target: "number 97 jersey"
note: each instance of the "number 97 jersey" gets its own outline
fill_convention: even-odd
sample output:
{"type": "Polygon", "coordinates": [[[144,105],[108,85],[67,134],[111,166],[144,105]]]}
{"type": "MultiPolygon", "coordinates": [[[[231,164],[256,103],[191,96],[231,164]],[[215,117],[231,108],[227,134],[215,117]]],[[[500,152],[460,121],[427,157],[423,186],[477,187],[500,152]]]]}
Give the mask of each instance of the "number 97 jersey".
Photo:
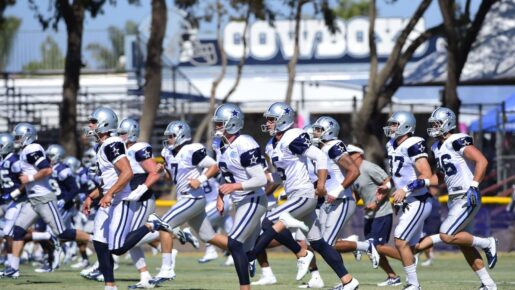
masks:
{"type": "MultiPolygon", "coordinates": [[[[407,139],[399,145],[396,144],[395,140],[391,140],[387,143],[386,147],[388,155],[388,160],[390,169],[390,173],[394,182],[396,189],[400,189],[408,185],[409,183],[418,178],[418,174],[415,168],[415,163],[418,158],[429,157],[426,151],[427,147],[424,138],[413,136],[407,139]]],[[[417,196],[427,194],[427,189],[424,187],[413,191],[409,196],[417,196]]]]}
{"type": "Polygon", "coordinates": [[[473,141],[471,137],[465,134],[460,133],[456,134],[453,134],[443,142],[439,141],[435,142],[432,146],[432,150],[435,156],[438,170],[443,174],[448,189],[449,195],[465,193],[468,189],[473,178],[474,166],[473,162],[467,162],[467,160],[462,156],[466,146],[473,145],[473,141]]]}

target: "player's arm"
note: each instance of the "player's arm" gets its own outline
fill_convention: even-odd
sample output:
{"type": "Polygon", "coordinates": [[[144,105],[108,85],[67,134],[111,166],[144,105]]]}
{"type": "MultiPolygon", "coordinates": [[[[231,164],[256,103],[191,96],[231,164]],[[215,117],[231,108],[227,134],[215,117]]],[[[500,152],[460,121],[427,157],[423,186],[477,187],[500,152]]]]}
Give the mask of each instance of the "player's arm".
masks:
{"type": "Polygon", "coordinates": [[[327,166],[327,155],[318,148],[314,146],[310,146],[304,151],[303,155],[312,160],[316,162],[317,166],[317,175],[318,179],[317,184],[316,193],[318,196],[322,196],[326,195],[325,183],[326,183],[328,173],[327,166]]]}
{"type": "Polygon", "coordinates": [[[485,157],[475,146],[471,145],[464,147],[463,155],[466,159],[471,161],[475,163],[475,169],[474,174],[473,181],[477,182],[476,188],[479,184],[484,178],[486,173],[486,171],[488,165],[488,161],[485,157]]]}
{"type": "Polygon", "coordinates": [[[350,158],[349,154],[343,154],[338,160],[338,164],[342,171],[345,171],[345,178],[341,185],[343,189],[347,188],[353,184],[355,180],[359,177],[360,173],[359,169],[352,159],[350,158]]]}
{"type": "Polygon", "coordinates": [[[205,148],[203,148],[193,153],[192,160],[192,165],[194,165],[207,170],[198,177],[198,178],[190,180],[189,184],[191,188],[196,189],[200,187],[202,183],[206,182],[209,179],[217,175],[219,171],[218,165],[215,160],[211,157],[207,155],[205,148]]]}
{"type": "Polygon", "coordinates": [[[33,175],[23,175],[25,174],[20,175],[20,180],[23,185],[28,184],[28,183],[43,179],[51,175],[52,175],[52,168],[49,161],[46,158],[43,152],[38,150],[31,153],[27,154],[27,162],[35,167],[38,171],[33,175]]]}

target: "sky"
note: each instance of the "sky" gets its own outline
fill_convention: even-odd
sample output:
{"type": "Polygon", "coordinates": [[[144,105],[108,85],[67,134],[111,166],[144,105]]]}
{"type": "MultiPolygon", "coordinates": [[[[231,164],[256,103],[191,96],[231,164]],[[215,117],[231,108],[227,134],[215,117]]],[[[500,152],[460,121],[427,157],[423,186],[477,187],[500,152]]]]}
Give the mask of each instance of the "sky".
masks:
{"type": "MultiPolygon", "coordinates": [[[[88,15],[86,21],[85,29],[104,29],[111,25],[122,27],[129,20],[139,22],[149,15],[151,10],[150,0],[141,0],[141,5],[129,5],[127,0],[118,0],[115,6],[108,4],[104,6],[104,15],[99,15],[93,19],[88,15]]],[[[378,0],[377,4],[380,17],[400,17],[407,18],[412,14],[420,2],[415,0],[398,0],[393,4],[388,4],[393,0],[378,0]]],[[[41,26],[34,16],[34,12],[29,9],[28,0],[18,0],[16,5],[8,8],[4,14],[8,16],[16,16],[22,19],[22,23],[21,30],[40,30],[41,26]]],[[[437,1],[433,1],[424,16],[427,27],[435,25],[441,22],[441,18],[438,6],[437,1]]],[[[50,4],[51,0],[39,0],[41,11],[45,11],[50,4]]],[[[479,5],[480,0],[473,0],[473,9],[479,5]]],[[[172,5],[172,1],[167,1],[167,5],[172,5]]],[[[337,0],[332,0],[333,5],[337,0]]],[[[277,2],[282,0],[273,0],[277,2]]]]}

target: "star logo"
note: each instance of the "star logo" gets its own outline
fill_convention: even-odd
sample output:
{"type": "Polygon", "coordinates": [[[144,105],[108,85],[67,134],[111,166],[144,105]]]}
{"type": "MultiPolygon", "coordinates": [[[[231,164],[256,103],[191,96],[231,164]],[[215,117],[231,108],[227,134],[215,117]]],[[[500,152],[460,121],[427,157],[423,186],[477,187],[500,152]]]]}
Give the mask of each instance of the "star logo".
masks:
{"type": "Polygon", "coordinates": [[[467,146],[471,144],[466,138],[463,138],[463,145],[467,146]]]}
{"type": "Polygon", "coordinates": [[[232,116],[235,117],[236,117],[240,114],[239,113],[237,110],[233,110],[232,112],[232,116]]]}
{"type": "Polygon", "coordinates": [[[289,108],[285,108],[284,111],[285,114],[290,114],[290,109],[289,108]]]}
{"type": "Polygon", "coordinates": [[[329,123],[330,126],[333,126],[334,124],[333,120],[332,122],[331,120],[329,123]]]}
{"type": "Polygon", "coordinates": [[[182,125],[178,125],[178,128],[179,130],[183,128],[183,126],[182,125]]]}
{"type": "Polygon", "coordinates": [[[421,143],[419,143],[419,147],[420,151],[425,151],[426,147],[421,143]]]}
{"type": "Polygon", "coordinates": [[[254,157],[253,155],[250,159],[250,164],[257,164],[258,157],[254,155],[254,157]]]}
{"type": "Polygon", "coordinates": [[[120,155],[119,148],[115,148],[115,143],[111,144],[113,145],[110,145],[112,152],[114,155],[115,156],[116,156],[120,155]]]}
{"type": "Polygon", "coordinates": [[[345,146],[341,143],[337,143],[339,144],[337,146],[340,151],[345,152],[346,150],[345,146]]]}
{"type": "Polygon", "coordinates": [[[150,152],[149,151],[144,151],[146,152],[142,155],[147,159],[150,158],[150,152]]]}
{"type": "Polygon", "coordinates": [[[311,143],[309,139],[310,138],[305,138],[303,144],[305,144],[308,148],[311,144],[311,143]]]}

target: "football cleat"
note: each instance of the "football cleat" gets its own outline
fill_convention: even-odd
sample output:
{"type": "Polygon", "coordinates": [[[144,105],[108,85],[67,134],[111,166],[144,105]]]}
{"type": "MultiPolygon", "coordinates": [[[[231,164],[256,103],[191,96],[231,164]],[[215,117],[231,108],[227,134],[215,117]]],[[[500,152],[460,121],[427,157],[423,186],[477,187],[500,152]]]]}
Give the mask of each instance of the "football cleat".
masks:
{"type": "Polygon", "coordinates": [[[198,259],[198,263],[205,263],[209,262],[218,258],[218,254],[214,248],[215,247],[209,247],[206,251],[204,256],[202,258],[198,259]]]}
{"type": "Polygon", "coordinates": [[[155,285],[150,283],[149,281],[139,281],[137,284],[131,285],[128,286],[128,289],[150,289],[155,287],[155,285]]]}
{"type": "Polygon", "coordinates": [[[70,266],[71,268],[76,269],[81,269],[85,268],[89,266],[89,261],[84,259],[83,259],[78,262],[70,266]]]}
{"type": "Polygon", "coordinates": [[[361,261],[362,256],[362,252],[358,250],[357,250],[353,252],[353,254],[355,258],[356,261],[361,261]]]}
{"type": "Polygon", "coordinates": [[[296,276],[296,280],[298,281],[302,279],[307,273],[309,269],[309,266],[314,256],[313,252],[307,250],[307,252],[306,256],[298,258],[297,261],[297,267],[298,271],[296,276]]]}
{"type": "Polygon", "coordinates": [[[495,284],[493,285],[489,285],[489,286],[482,284],[481,285],[478,289],[479,290],[497,290],[497,286],[495,284]]]}
{"type": "Polygon", "coordinates": [[[497,249],[498,241],[496,238],[492,237],[488,237],[488,238],[490,241],[490,246],[486,248],[483,249],[485,253],[487,258],[488,264],[489,269],[493,269],[495,266],[497,262],[497,249]]]}
{"type": "Polygon", "coordinates": [[[172,230],[169,224],[165,223],[160,217],[153,213],[149,216],[148,221],[153,224],[152,225],[153,231],[164,231],[172,233],[172,230]]]}
{"type": "Polygon", "coordinates": [[[340,284],[333,288],[333,290],[353,290],[358,289],[359,285],[359,281],[357,279],[353,278],[352,279],[352,280],[345,284],[340,284]]]}
{"type": "Polygon", "coordinates": [[[49,263],[46,263],[41,267],[33,270],[36,272],[39,273],[47,273],[52,272],[57,269],[52,268],[49,263]]]}
{"type": "Polygon", "coordinates": [[[407,284],[403,289],[404,290],[421,290],[423,289],[419,286],[416,286],[411,284],[407,284]]]}
{"type": "Polygon", "coordinates": [[[163,267],[157,275],[153,278],[149,280],[149,284],[156,286],[157,286],[166,281],[172,280],[175,279],[176,275],[173,269],[163,267]]]}
{"type": "Polygon", "coordinates": [[[234,265],[234,261],[232,255],[229,255],[222,265],[223,266],[232,266],[234,265]]]}
{"type": "Polygon", "coordinates": [[[320,275],[315,275],[317,276],[312,276],[310,280],[306,283],[302,285],[299,285],[298,288],[306,289],[317,288],[324,288],[325,284],[320,275]]]}
{"type": "Polygon", "coordinates": [[[367,250],[367,254],[369,257],[372,263],[373,268],[376,269],[378,268],[379,264],[380,257],[378,252],[374,244],[372,239],[367,241],[369,242],[369,249],[367,250]]]}
{"type": "Polygon", "coordinates": [[[251,285],[272,285],[277,283],[277,280],[275,276],[273,275],[262,275],[259,280],[252,282],[251,281],[251,285]]]}
{"type": "Polygon", "coordinates": [[[287,228],[298,228],[305,232],[308,232],[309,230],[305,223],[299,220],[294,218],[291,214],[287,212],[284,212],[280,214],[279,219],[287,228]]]}
{"type": "Polygon", "coordinates": [[[253,260],[249,262],[249,275],[251,278],[255,276],[256,270],[256,260],[253,260]]]}
{"type": "Polygon", "coordinates": [[[185,234],[186,241],[192,245],[195,249],[198,249],[200,246],[200,244],[197,238],[191,233],[191,229],[189,227],[183,229],[183,233],[185,234]]]}
{"type": "Polygon", "coordinates": [[[388,286],[396,286],[401,285],[401,280],[399,276],[395,277],[389,277],[383,282],[377,284],[377,286],[381,287],[388,286]]]}
{"type": "Polygon", "coordinates": [[[11,278],[16,279],[20,276],[19,270],[17,269],[11,268],[13,267],[7,267],[2,273],[2,277],[7,277],[11,278]]]}

